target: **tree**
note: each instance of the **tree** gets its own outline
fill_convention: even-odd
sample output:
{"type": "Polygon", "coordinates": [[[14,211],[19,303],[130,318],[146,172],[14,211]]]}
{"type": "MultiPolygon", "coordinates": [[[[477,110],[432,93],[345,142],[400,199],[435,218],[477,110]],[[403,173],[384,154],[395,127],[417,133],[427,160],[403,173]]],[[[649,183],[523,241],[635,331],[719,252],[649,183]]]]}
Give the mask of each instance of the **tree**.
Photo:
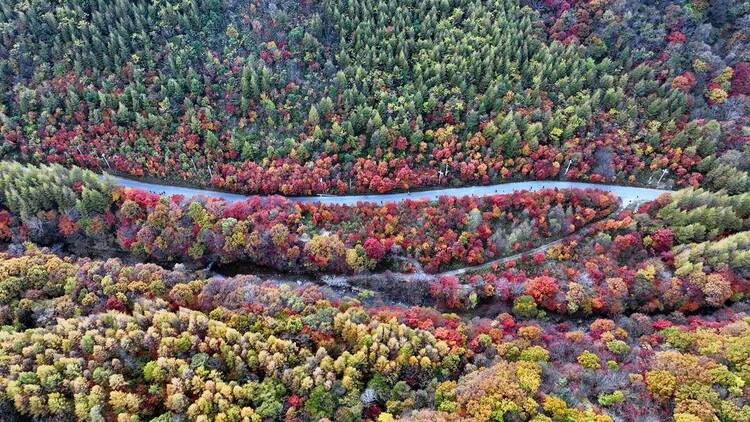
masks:
{"type": "Polygon", "coordinates": [[[102,193],[96,190],[84,187],[81,194],[81,197],[76,206],[76,207],[82,215],[97,214],[101,214],[108,209],[110,204],[109,199],[104,197],[102,193]]]}
{"type": "Polygon", "coordinates": [[[725,190],[731,194],[737,194],[747,192],[750,187],[750,179],[747,172],[726,164],[718,163],[706,175],[704,183],[713,190],[725,190]]]}
{"type": "Polygon", "coordinates": [[[547,276],[541,276],[530,279],[526,287],[526,293],[532,297],[540,305],[548,309],[554,309],[556,304],[556,296],[559,290],[557,282],[554,278],[547,276]]]}
{"type": "Polygon", "coordinates": [[[386,252],[381,242],[377,239],[372,238],[368,238],[364,244],[364,249],[368,258],[376,261],[380,261],[384,256],[386,252]]]}
{"type": "Polygon", "coordinates": [[[307,120],[307,124],[313,127],[317,126],[319,123],[319,115],[317,109],[314,104],[312,105],[309,110],[307,120]]]}
{"type": "Polygon", "coordinates": [[[308,399],[305,404],[305,409],[314,420],[319,420],[324,418],[328,418],[332,416],[336,406],[336,402],[330,392],[326,390],[324,386],[317,386],[312,390],[308,399]]]}
{"type": "Polygon", "coordinates": [[[309,266],[320,269],[327,268],[331,269],[338,268],[345,262],[346,251],[345,246],[341,240],[336,236],[320,235],[315,235],[305,246],[305,251],[309,254],[310,258],[309,266]]]}
{"type": "MultiPolygon", "coordinates": [[[[326,96],[322,99],[321,100],[319,105],[320,113],[324,116],[328,116],[329,114],[333,112],[334,106],[333,102],[331,98],[326,96]]],[[[310,120],[309,116],[307,120],[310,120]]],[[[311,110],[312,112],[312,107],[311,110]]]]}

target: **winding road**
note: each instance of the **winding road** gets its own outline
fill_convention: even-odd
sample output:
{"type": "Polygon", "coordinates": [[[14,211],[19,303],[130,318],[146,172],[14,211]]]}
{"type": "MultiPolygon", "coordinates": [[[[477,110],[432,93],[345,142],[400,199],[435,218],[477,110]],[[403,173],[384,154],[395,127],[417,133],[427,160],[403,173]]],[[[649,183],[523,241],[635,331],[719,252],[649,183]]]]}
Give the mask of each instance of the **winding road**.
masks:
{"type": "MultiPolygon", "coordinates": [[[[547,188],[568,189],[574,188],[583,189],[596,189],[612,193],[620,198],[624,207],[633,203],[653,200],[662,194],[672,192],[668,190],[581,182],[545,180],[547,181],[530,181],[480,186],[472,186],[456,188],[445,188],[411,192],[380,194],[348,195],[341,196],[329,195],[303,196],[291,196],[286,198],[303,203],[317,202],[327,204],[353,205],[359,202],[369,202],[379,204],[402,201],[408,199],[424,199],[435,200],[442,196],[487,196],[501,194],[510,194],[519,190],[534,191],[547,188]]],[[[108,176],[114,183],[120,186],[139,189],[159,194],[174,195],[218,197],[230,202],[243,200],[252,196],[202,189],[182,187],[163,184],[153,184],[116,176],[108,176]]]]}
{"type": "MultiPolygon", "coordinates": [[[[360,202],[367,202],[381,204],[406,200],[428,199],[434,200],[444,196],[487,196],[501,194],[510,194],[520,190],[533,191],[550,188],[565,189],[596,189],[613,194],[621,199],[621,208],[637,203],[653,200],[670,190],[579,182],[546,180],[519,182],[482,186],[447,188],[412,192],[339,196],[327,195],[286,197],[291,200],[306,203],[317,202],[325,204],[335,204],[350,205],[360,202]]],[[[399,273],[387,271],[383,273],[369,273],[345,276],[308,277],[303,275],[297,275],[293,277],[297,282],[313,282],[341,291],[351,291],[374,290],[391,300],[419,303],[424,300],[428,281],[444,276],[459,276],[488,269],[494,264],[500,264],[517,259],[524,255],[544,251],[571,238],[584,235],[590,230],[589,226],[564,237],[536,247],[530,250],[492,260],[481,265],[469,266],[436,274],[416,273],[399,273]],[[389,289],[382,286],[392,285],[392,281],[399,281],[400,289],[389,289]]],[[[164,195],[172,195],[216,197],[231,202],[244,200],[253,196],[202,189],[151,183],[110,175],[106,176],[116,185],[138,189],[164,195]]],[[[288,282],[287,277],[281,277],[277,282],[288,282]]]]}

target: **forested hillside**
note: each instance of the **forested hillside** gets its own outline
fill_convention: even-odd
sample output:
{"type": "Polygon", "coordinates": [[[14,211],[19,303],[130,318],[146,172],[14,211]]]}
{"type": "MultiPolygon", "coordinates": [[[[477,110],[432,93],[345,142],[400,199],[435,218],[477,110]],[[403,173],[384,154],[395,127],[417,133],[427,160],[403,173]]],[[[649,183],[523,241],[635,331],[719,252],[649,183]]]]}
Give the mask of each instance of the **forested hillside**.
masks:
{"type": "Polygon", "coordinates": [[[750,2],[741,0],[0,0],[0,422],[657,422],[750,422],[750,2]]]}
{"type": "Polygon", "coordinates": [[[0,162],[0,241],[21,242],[27,240],[43,245],[63,244],[69,252],[81,254],[124,253],[166,264],[178,262],[195,266],[200,264],[246,262],[290,272],[319,272],[349,273],[380,268],[398,268],[397,261],[406,260],[408,268],[422,267],[431,274],[451,266],[480,264],[493,259],[528,250],[543,243],[569,235],[587,224],[607,216],[616,210],[619,202],[611,195],[591,190],[546,190],[485,197],[442,198],[437,201],[417,200],[379,206],[367,202],[349,206],[298,203],[279,197],[257,198],[230,203],[212,198],[164,196],[129,189],[115,188],[89,171],[78,169],[70,171],[58,165],[36,167],[0,162]]]}
{"type": "Polygon", "coordinates": [[[577,2],[506,0],[468,0],[390,1],[372,0],[236,1],[202,0],[49,2],[4,0],[0,6],[0,67],[2,155],[35,162],[53,162],[136,176],[173,177],[184,182],[243,192],[305,194],[321,192],[386,191],[436,185],[489,183],[503,180],[561,178],[629,183],[705,186],[740,190],[748,188],[747,111],[750,88],[748,3],[740,1],[577,2]]]}

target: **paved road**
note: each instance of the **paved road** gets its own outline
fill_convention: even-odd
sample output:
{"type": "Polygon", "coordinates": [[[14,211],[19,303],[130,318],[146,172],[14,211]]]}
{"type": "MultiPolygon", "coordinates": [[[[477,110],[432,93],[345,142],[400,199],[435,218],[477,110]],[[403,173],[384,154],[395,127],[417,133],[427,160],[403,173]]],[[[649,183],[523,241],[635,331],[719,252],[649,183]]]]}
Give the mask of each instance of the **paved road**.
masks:
{"type": "MultiPolygon", "coordinates": [[[[672,192],[668,190],[568,181],[535,181],[517,182],[484,186],[473,186],[457,188],[445,188],[415,192],[335,196],[324,195],[310,196],[287,197],[291,200],[305,203],[316,202],[327,204],[355,204],[359,202],[372,202],[380,204],[401,201],[407,199],[436,199],[442,196],[488,196],[498,194],[507,194],[522,190],[533,191],[548,188],[568,189],[573,188],[585,189],[592,188],[612,193],[621,198],[623,207],[635,202],[654,200],[663,193],[672,192]]],[[[180,187],[163,184],[153,184],[120,177],[110,176],[117,185],[134,188],[161,194],[172,195],[219,197],[229,202],[243,200],[251,196],[200,189],[180,187]]]]}
{"type": "MultiPolygon", "coordinates": [[[[436,199],[442,196],[486,196],[498,194],[507,194],[522,190],[533,191],[548,188],[566,189],[571,188],[585,189],[591,188],[612,193],[622,199],[621,208],[642,201],[650,201],[665,193],[672,192],[668,190],[577,182],[557,181],[529,181],[494,185],[438,189],[417,192],[339,196],[320,195],[316,196],[288,197],[292,200],[302,202],[318,202],[328,204],[355,204],[359,202],[372,202],[380,204],[408,199],[436,199]]],[[[523,254],[531,254],[544,251],[573,237],[584,235],[591,227],[587,226],[570,235],[524,252],[496,259],[480,265],[470,266],[436,274],[414,273],[372,273],[333,277],[334,285],[328,287],[340,290],[356,289],[368,289],[381,290],[378,286],[398,280],[408,286],[412,286],[411,293],[401,294],[394,291],[389,293],[383,292],[383,300],[396,301],[403,301],[406,296],[420,296],[419,303],[426,300],[426,282],[442,276],[460,276],[488,269],[493,264],[500,264],[520,258],[523,254]]],[[[250,196],[208,190],[147,183],[120,177],[110,176],[114,183],[124,187],[135,188],[159,194],[173,195],[217,197],[229,201],[247,200],[250,196]]],[[[312,282],[320,284],[320,279],[298,275],[297,282],[312,282]]]]}

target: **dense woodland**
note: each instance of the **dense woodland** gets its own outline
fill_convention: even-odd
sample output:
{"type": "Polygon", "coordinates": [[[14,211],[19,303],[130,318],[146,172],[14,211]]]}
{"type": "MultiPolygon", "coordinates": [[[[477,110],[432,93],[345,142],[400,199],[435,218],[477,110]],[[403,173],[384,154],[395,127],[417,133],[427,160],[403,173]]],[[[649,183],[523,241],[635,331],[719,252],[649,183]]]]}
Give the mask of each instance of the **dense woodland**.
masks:
{"type": "Polygon", "coordinates": [[[739,0],[113,0],[0,0],[0,420],[41,422],[482,421],[505,422],[750,422],[750,2],[739,0]],[[653,187],[669,190],[655,200],[633,204],[598,189],[545,189],[508,194],[346,205],[296,202],[294,195],[371,193],[548,179],[653,187]],[[261,195],[238,201],[160,194],[119,186],[106,174],[261,195]]]}
{"type": "Polygon", "coordinates": [[[581,323],[558,323],[505,313],[469,321],[427,308],[397,307],[388,309],[364,308],[357,299],[330,300],[316,286],[284,287],[249,276],[207,280],[183,270],[169,271],[152,264],[127,265],[116,259],[102,261],[61,257],[29,246],[22,254],[0,255],[0,283],[4,287],[0,303],[1,321],[18,329],[0,331],[0,383],[8,399],[3,413],[17,419],[26,414],[40,420],[188,420],[259,421],[268,419],[357,421],[364,418],[387,421],[404,412],[410,421],[493,420],[573,421],[660,420],[694,421],[717,420],[744,421],[750,417],[750,407],[743,405],[750,355],[750,326],[745,315],[747,305],[737,305],[705,318],[634,313],[612,319],[594,319],[581,323]],[[435,409],[409,414],[412,409],[435,409]]]}
{"type": "Polygon", "coordinates": [[[73,165],[136,176],[164,177],[241,192],[297,194],[401,190],[434,185],[487,183],[513,179],[561,178],[646,184],[651,183],[743,190],[748,188],[747,112],[750,89],[750,5],[739,0],[571,2],[506,0],[352,1],[347,0],[253,1],[243,3],[232,0],[84,1],[4,0],[0,5],[0,87],[1,155],[27,161],[73,165]]]}
{"type": "Polygon", "coordinates": [[[361,203],[353,207],[295,203],[277,196],[231,203],[209,198],[166,197],[116,186],[86,170],[4,163],[0,167],[0,238],[7,249],[0,256],[0,380],[5,414],[42,420],[323,420],[462,420],[605,421],[628,420],[750,420],[750,407],[744,402],[749,328],[746,314],[750,272],[750,195],[689,188],[624,210],[611,195],[596,191],[537,191],[485,197],[442,198],[438,201],[409,201],[381,206],[361,203]],[[401,271],[416,271],[422,261],[431,272],[453,262],[466,265],[515,252],[521,257],[491,264],[488,270],[464,276],[438,275],[424,287],[430,308],[407,305],[370,306],[369,294],[342,295],[310,285],[291,286],[249,275],[221,278],[190,270],[211,260],[249,262],[289,271],[371,273],[394,265],[401,271]],[[542,252],[522,254],[536,243],[563,240],[542,252]],[[406,258],[409,265],[396,266],[396,257],[406,258]],[[107,260],[80,256],[118,255],[107,260]],[[159,266],[178,261],[173,271],[159,266]]]}
{"type": "Polygon", "coordinates": [[[649,313],[670,311],[695,312],[702,308],[713,308],[744,299],[750,291],[750,245],[748,241],[750,226],[750,193],[735,195],[688,189],[645,205],[636,210],[626,210],[613,217],[593,224],[585,236],[574,236],[547,250],[496,266],[483,274],[473,274],[460,278],[449,276],[435,282],[434,292],[451,307],[477,306],[477,299],[467,300],[475,294],[483,301],[499,298],[514,302],[514,310],[522,314],[532,315],[547,311],[564,314],[613,315],[636,311],[649,313]]]}
{"type": "Polygon", "coordinates": [[[22,242],[29,240],[41,245],[64,244],[71,253],[92,255],[121,252],[163,263],[201,264],[247,262],[290,272],[319,271],[340,273],[359,272],[388,264],[396,258],[405,258],[408,266],[424,266],[425,271],[432,273],[455,264],[474,265],[529,249],[550,240],[565,237],[585,225],[610,214],[617,208],[617,198],[596,190],[545,190],[484,197],[442,198],[437,201],[411,200],[383,205],[360,203],[355,206],[299,204],[282,197],[254,198],[231,203],[213,198],[162,196],[142,191],[114,187],[86,169],[69,171],[58,165],[35,167],[0,161],[0,241],[22,242]]]}

